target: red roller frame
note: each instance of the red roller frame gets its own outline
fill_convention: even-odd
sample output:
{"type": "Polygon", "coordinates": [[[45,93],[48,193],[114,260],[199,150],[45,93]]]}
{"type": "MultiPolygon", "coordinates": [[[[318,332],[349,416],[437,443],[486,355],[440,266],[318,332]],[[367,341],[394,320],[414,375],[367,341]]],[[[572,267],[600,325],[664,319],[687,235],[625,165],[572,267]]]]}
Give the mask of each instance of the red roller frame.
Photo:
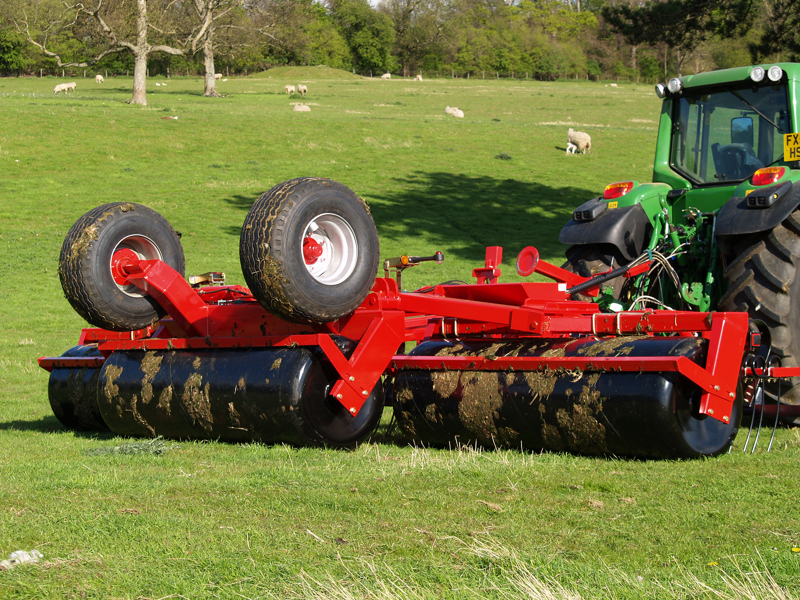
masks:
{"type": "MultiPolygon", "coordinates": [[[[487,254],[486,268],[475,270],[475,276],[487,283],[476,285],[441,285],[426,293],[401,293],[393,278],[378,278],[362,304],[349,316],[328,324],[293,324],[274,317],[263,308],[244,286],[193,287],[177,272],[159,260],[142,261],[132,260],[119,268],[122,276],[157,300],[170,314],[154,328],[122,333],[93,328],[83,329],[80,344],[96,344],[103,357],[119,350],[163,350],[300,346],[319,346],[340,376],[330,392],[355,416],[380,378],[401,369],[466,370],[484,371],[557,369],[630,372],[673,372],[681,374],[703,391],[700,412],[724,422],[729,420],[739,378],[746,375],[741,366],[748,334],[748,314],[731,312],[708,313],[654,310],[602,314],[595,303],[571,300],[566,287],[587,280],[539,260],[535,270],[557,281],[550,283],[493,283],[502,250],[494,247],[487,254]],[[685,357],[413,357],[396,353],[403,343],[430,340],[526,340],[586,335],[599,337],[662,334],[703,337],[709,340],[708,359],[703,367],[685,357]],[[332,339],[335,334],[358,342],[348,360],[332,339]]],[[[100,367],[105,358],[43,357],[38,362],[44,369],[100,367]]],[[[780,368],[780,376],[800,376],[800,369],[780,368]]]]}

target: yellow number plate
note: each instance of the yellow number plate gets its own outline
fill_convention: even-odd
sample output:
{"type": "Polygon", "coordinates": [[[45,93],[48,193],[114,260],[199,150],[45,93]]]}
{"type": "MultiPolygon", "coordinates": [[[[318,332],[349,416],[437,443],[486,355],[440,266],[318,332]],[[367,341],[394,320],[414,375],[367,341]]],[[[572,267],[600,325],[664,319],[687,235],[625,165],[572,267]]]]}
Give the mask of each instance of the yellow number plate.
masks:
{"type": "Polygon", "coordinates": [[[800,160],[800,133],[790,133],[784,135],[784,160],[788,162],[800,160]]]}

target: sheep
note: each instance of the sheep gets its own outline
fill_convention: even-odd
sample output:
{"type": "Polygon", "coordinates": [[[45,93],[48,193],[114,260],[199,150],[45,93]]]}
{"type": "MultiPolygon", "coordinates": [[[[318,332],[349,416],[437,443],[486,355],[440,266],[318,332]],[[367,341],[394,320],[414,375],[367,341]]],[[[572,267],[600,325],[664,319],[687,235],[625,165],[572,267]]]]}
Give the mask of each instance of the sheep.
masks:
{"type": "Polygon", "coordinates": [[[309,106],[302,104],[295,104],[293,110],[299,112],[310,112],[311,110],[309,106]]]}
{"type": "Polygon", "coordinates": [[[568,132],[567,154],[571,149],[573,154],[578,150],[584,154],[588,153],[591,154],[591,137],[586,132],[575,131],[569,127],[568,132]]]}
{"type": "Polygon", "coordinates": [[[60,92],[64,92],[65,94],[69,91],[76,91],[76,82],[71,82],[69,83],[64,83],[56,85],[54,89],[53,93],[56,94],[60,92]]]}
{"type": "Polygon", "coordinates": [[[610,85],[609,83],[610,87],[614,87],[615,88],[619,86],[615,83],[611,83],[610,85]]]}
{"type": "Polygon", "coordinates": [[[298,84],[297,88],[297,92],[302,95],[305,96],[308,91],[307,86],[303,84],[298,84]]]}
{"type": "Polygon", "coordinates": [[[384,80],[389,80],[391,77],[391,73],[388,72],[382,75],[381,74],[381,79],[384,80]]]}
{"type": "Polygon", "coordinates": [[[284,92],[291,95],[296,93],[296,89],[294,85],[285,85],[284,90],[284,92]]]}
{"type": "Polygon", "coordinates": [[[218,73],[215,73],[214,77],[216,81],[217,80],[222,79],[222,74],[218,73]]]}
{"type": "Polygon", "coordinates": [[[456,118],[464,118],[464,112],[461,110],[456,108],[452,113],[452,116],[456,118]]]}
{"type": "Polygon", "coordinates": [[[419,74],[415,76],[414,80],[417,81],[423,81],[422,76],[423,75],[419,74]]]}
{"type": "Polygon", "coordinates": [[[454,111],[460,110],[455,107],[446,106],[445,111],[446,114],[448,114],[452,115],[454,111]]]}
{"type": "Polygon", "coordinates": [[[98,74],[95,76],[96,83],[100,84],[104,82],[104,78],[102,75],[98,74]]]}

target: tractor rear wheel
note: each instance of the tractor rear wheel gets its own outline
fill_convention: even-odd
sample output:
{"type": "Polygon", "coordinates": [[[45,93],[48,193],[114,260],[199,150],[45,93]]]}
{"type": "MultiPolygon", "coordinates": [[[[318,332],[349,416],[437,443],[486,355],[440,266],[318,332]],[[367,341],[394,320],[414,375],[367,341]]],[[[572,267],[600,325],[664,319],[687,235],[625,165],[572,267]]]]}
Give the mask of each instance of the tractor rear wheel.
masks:
{"type": "Polygon", "coordinates": [[[115,331],[138,330],[156,322],[167,313],[154,299],[115,272],[115,265],[120,259],[161,260],[183,275],[185,267],[185,260],[178,234],[160,214],[140,204],[118,202],[102,205],[84,214],[69,230],[62,246],[59,262],[59,274],[65,296],[78,314],[94,326],[115,331]]]}
{"type": "MultiPolygon", "coordinates": [[[[735,259],[725,268],[725,277],[728,282],[728,289],[719,302],[719,311],[747,311],[753,319],[761,320],[769,329],[773,354],[781,358],[783,366],[797,366],[800,355],[800,281],[800,214],[796,211],[772,231],[749,236],[735,247],[735,259]]],[[[781,401],[791,404],[800,404],[800,378],[792,378],[791,383],[783,382],[781,389],[781,401]]],[[[773,384],[766,389],[775,398],[777,394],[777,386],[773,384]]]]}
{"type": "Polygon", "coordinates": [[[290,322],[327,322],[336,320],[353,312],[365,298],[373,286],[379,263],[379,245],[376,227],[365,202],[347,187],[329,179],[305,177],[284,182],[275,186],[256,200],[245,219],[240,240],[240,260],[244,276],[249,288],[262,305],[273,315],[290,322]]]}

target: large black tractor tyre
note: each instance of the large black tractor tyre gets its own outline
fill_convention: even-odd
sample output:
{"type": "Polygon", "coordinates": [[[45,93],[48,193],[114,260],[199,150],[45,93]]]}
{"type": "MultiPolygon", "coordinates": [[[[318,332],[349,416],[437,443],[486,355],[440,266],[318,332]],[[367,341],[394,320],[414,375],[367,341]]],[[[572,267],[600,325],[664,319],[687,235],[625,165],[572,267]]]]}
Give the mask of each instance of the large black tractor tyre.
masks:
{"type": "MultiPolygon", "coordinates": [[[[783,366],[797,366],[800,355],[800,271],[800,214],[795,212],[773,230],[746,237],[734,249],[734,260],[727,265],[724,275],[728,283],[728,289],[719,302],[718,311],[746,311],[754,319],[760,320],[768,327],[772,345],[772,354],[780,357],[783,366]]],[[[800,378],[792,378],[791,382],[783,381],[781,385],[781,401],[791,404],[800,404],[800,378]]],[[[778,385],[768,384],[767,391],[775,398],[778,385]]]]}
{"type": "Polygon", "coordinates": [[[178,235],[167,221],[155,211],[139,204],[118,202],[102,205],[84,214],[70,229],[62,246],[59,262],[59,274],[64,294],[77,313],[94,326],[115,331],[138,330],[156,322],[167,313],[156,301],[134,285],[125,283],[115,271],[115,263],[122,257],[144,260],[161,259],[183,276],[185,268],[185,259],[178,235]]]}
{"type": "Polygon", "coordinates": [[[270,313],[287,321],[321,323],[336,320],[353,312],[365,298],[374,284],[380,257],[377,230],[365,202],[347,187],[329,179],[305,177],[279,183],[256,200],[245,219],[240,240],[240,261],[245,279],[252,293],[270,313]]]}

